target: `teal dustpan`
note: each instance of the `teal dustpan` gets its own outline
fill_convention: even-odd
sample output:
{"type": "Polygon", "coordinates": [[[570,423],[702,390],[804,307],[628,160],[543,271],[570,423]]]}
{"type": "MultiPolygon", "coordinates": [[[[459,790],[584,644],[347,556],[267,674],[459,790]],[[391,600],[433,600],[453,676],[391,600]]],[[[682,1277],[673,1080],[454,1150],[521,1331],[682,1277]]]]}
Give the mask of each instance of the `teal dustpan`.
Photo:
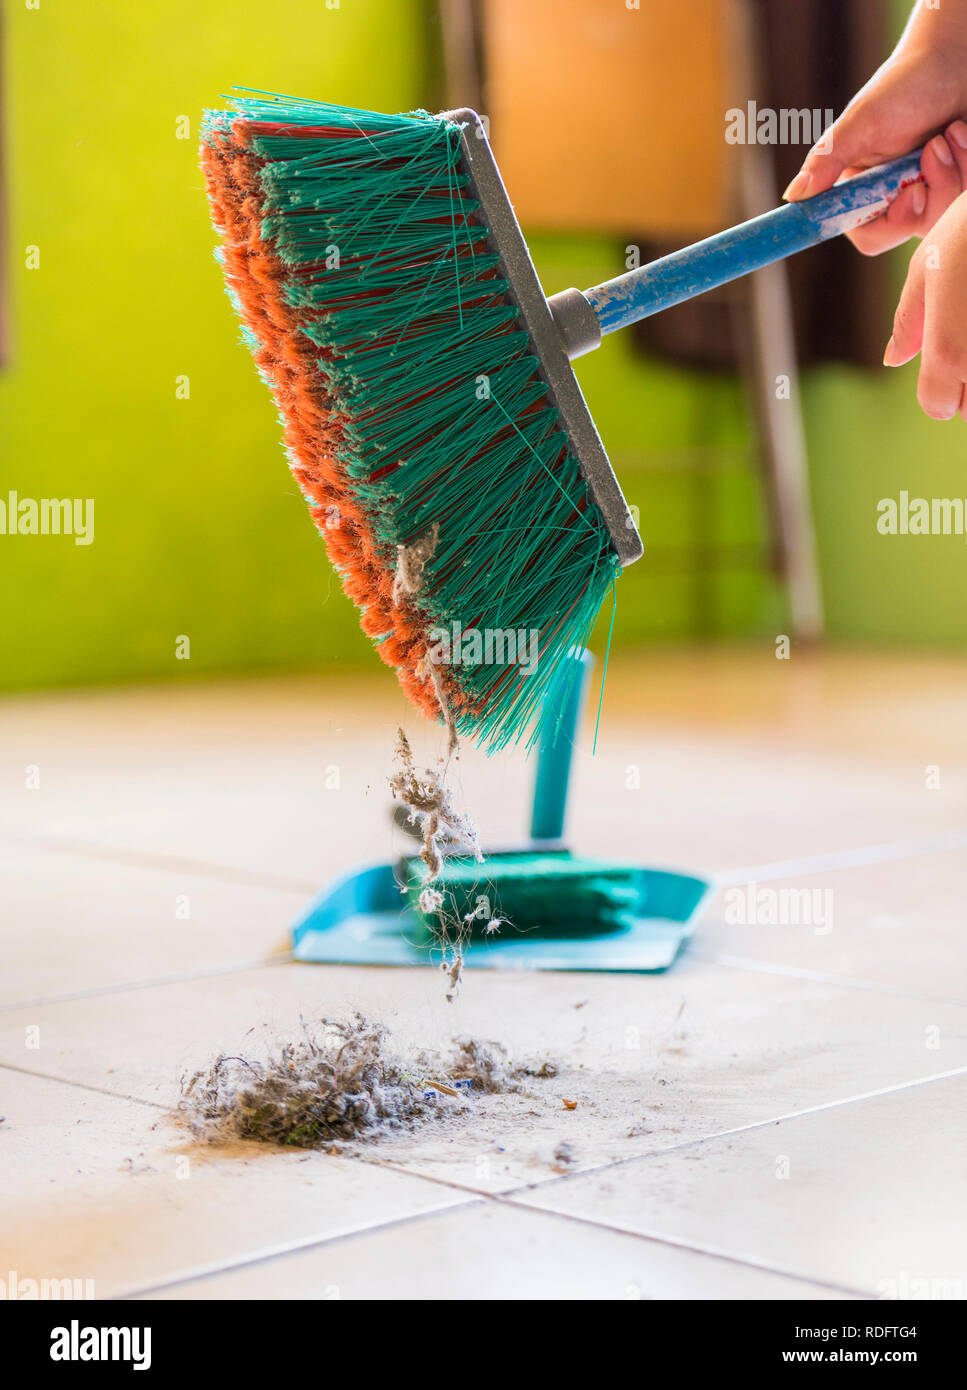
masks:
{"type": "MultiPolygon", "coordinates": [[[[671,871],[643,867],[632,870],[637,899],[624,925],[613,930],[568,934],[566,924],[545,929],[512,930],[474,941],[463,957],[464,968],[591,970],[648,972],[668,969],[690,933],[711,886],[706,880],[671,871]]],[[[375,965],[440,965],[442,956],[439,945],[429,941],[422,922],[403,900],[401,865],[387,863],[356,869],[328,886],[293,927],[293,955],[299,961],[375,965]]],[[[580,663],[579,678],[571,683],[559,721],[549,721],[538,751],[530,844],[507,851],[487,852],[487,862],[498,861],[502,854],[533,854],[536,861],[551,856],[570,857],[562,839],[573,749],[586,696],[592,658],[582,650],[569,658],[580,663]]]]}

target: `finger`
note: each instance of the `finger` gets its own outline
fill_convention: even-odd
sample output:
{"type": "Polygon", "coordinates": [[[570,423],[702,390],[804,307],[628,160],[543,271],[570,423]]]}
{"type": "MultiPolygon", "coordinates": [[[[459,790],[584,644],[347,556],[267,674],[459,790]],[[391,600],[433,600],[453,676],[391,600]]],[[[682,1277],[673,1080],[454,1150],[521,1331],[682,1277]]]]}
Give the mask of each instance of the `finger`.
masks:
{"type": "MultiPolygon", "coordinates": [[[[787,201],[798,201],[812,196],[830,187],[842,176],[849,166],[849,158],[838,153],[824,152],[820,146],[814,146],[806,157],[802,168],[788,185],[782,196],[787,201]]],[[[823,138],[833,143],[837,138],[837,126],[833,125],[823,138]]]]}
{"type": "Polygon", "coordinates": [[[884,214],[846,234],[856,248],[866,255],[877,255],[894,247],[914,236],[924,237],[967,186],[967,124],[962,123],[964,145],[942,135],[937,136],[928,142],[921,158],[921,173],[923,181],[909,186],[901,191],[884,214]]]}
{"type": "Polygon", "coordinates": [[[925,306],[925,271],[923,258],[918,250],[912,259],[894,318],[893,332],[884,355],[884,364],[888,366],[900,366],[911,360],[921,348],[924,330],[925,306]]]}
{"type": "MultiPolygon", "coordinates": [[[[884,214],[849,233],[849,238],[864,255],[877,255],[898,245],[913,236],[924,236],[963,191],[967,177],[967,145],[962,149],[958,143],[956,155],[950,140],[939,134],[926,143],[921,160],[921,173],[923,181],[903,189],[884,214]]],[[[967,124],[963,134],[967,142],[967,124]]]]}
{"type": "Polygon", "coordinates": [[[964,379],[967,375],[967,356],[956,343],[931,327],[928,317],[924,330],[923,350],[920,357],[920,376],[917,380],[917,397],[921,410],[933,420],[951,420],[963,409],[964,379]]]}
{"type": "Polygon", "coordinates": [[[964,382],[967,378],[967,330],[949,294],[945,292],[936,270],[932,271],[928,268],[925,275],[921,363],[918,385],[918,400],[925,413],[936,420],[950,420],[963,409],[964,382]]]}
{"type": "Polygon", "coordinates": [[[946,363],[937,359],[925,345],[919,374],[917,396],[922,409],[929,417],[939,421],[948,421],[962,411],[965,384],[946,363]]]}
{"type": "Polygon", "coordinates": [[[944,135],[937,135],[926,143],[921,160],[921,170],[927,189],[927,203],[922,219],[922,225],[917,234],[924,235],[938,220],[964,189],[961,172],[950,145],[944,135]]]}
{"type": "Polygon", "coordinates": [[[868,167],[871,161],[865,156],[875,132],[875,120],[868,104],[856,98],[810,150],[806,156],[802,168],[789,185],[783,195],[786,200],[795,201],[812,196],[831,186],[851,167],[868,167]]]}
{"type": "Polygon", "coordinates": [[[879,216],[848,233],[848,238],[861,253],[871,256],[878,255],[897,246],[911,237],[919,234],[929,199],[925,183],[918,182],[901,190],[885,214],[879,216]]]}
{"type": "Polygon", "coordinates": [[[944,133],[949,147],[953,155],[959,171],[962,188],[967,189],[967,122],[958,119],[948,126],[944,133]]]}

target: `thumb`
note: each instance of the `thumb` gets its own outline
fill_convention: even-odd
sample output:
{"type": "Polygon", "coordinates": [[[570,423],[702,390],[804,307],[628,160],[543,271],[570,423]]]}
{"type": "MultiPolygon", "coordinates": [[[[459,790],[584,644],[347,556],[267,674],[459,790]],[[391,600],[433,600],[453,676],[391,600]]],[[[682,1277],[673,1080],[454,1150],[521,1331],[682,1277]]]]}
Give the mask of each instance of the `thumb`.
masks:
{"type": "Polygon", "coordinates": [[[809,152],[800,171],[792,180],[783,195],[784,200],[795,201],[812,196],[832,186],[848,167],[862,166],[864,162],[858,151],[868,147],[868,141],[863,138],[862,126],[869,123],[861,118],[854,121],[847,121],[845,112],[843,117],[829,128],[822,138],[809,152]]]}
{"type": "Polygon", "coordinates": [[[797,200],[817,194],[832,186],[848,169],[867,168],[907,152],[916,143],[915,136],[917,132],[906,128],[911,122],[906,111],[910,94],[904,90],[904,76],[897,66],[888,63],[882,67],[856,95],[842,113],[807,154],[802,167],[783,195],[786,199],[797,200]]]}

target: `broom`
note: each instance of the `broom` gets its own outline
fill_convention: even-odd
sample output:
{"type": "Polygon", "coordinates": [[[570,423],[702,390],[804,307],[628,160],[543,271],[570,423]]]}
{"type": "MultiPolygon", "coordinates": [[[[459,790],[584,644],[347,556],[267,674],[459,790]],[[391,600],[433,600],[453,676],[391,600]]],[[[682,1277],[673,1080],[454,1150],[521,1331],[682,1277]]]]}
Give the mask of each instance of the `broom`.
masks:
{"type": "Polygon", "coordinates": [[[230,110],[205,113],[201,154],[226,282],[257,365],[278,405],[290,465],[348,595],[360,609],[362,626],[419,710],[494,751],[532,727],[531,742],[566,701],[575,666],[567,652],[585,646],[601,605],[643,547],[567,360],[600,344],[601,335],[839,233],[880,212],[905,183],[919,178],[919,152],[588,291],[544,298],[478,116],[470,111],[392,116],[265,94],[231,101],[230,110]]]}

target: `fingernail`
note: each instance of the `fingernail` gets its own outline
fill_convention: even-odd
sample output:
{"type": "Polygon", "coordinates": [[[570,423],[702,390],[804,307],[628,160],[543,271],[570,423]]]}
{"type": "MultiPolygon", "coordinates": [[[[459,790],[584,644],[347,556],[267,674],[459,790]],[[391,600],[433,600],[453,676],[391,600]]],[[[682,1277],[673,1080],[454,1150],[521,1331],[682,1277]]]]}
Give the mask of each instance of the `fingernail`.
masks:
{"type": "Polygon", "coordinates": [[[805,197],[812,182],[812,175],[804,169],[799,172],[790,183],[783,194],[783,200],[797,200],[805,197]]]}
{"type": "Polygon", "coordinates": [[[942,136],[936,136],[931,143],[935,153],[940,162],[949,167],[953,165],[954,161],[954,157],[947,143],[946,139],[942,136]]]}
{"type": "Polygon", "coordinates": [[[893,336],[891,336],[886,347],[882,363],[886,366],[894,366],[898,365],[896,346],[893,336]]]}
{"type": "Polygon", "coordinates": [[[963,149],[967,149],[967,123],[959,119],[949,127],[949,133],[958,145],[963,149]]]}
{"type": "Polygon", "coordinates": [[[913,186],[913,192],[912,199],[914,214],[918,217],[922,216],[925,211],[927,203],[927,192],[925,186],[921,181],[913,186]]]}

